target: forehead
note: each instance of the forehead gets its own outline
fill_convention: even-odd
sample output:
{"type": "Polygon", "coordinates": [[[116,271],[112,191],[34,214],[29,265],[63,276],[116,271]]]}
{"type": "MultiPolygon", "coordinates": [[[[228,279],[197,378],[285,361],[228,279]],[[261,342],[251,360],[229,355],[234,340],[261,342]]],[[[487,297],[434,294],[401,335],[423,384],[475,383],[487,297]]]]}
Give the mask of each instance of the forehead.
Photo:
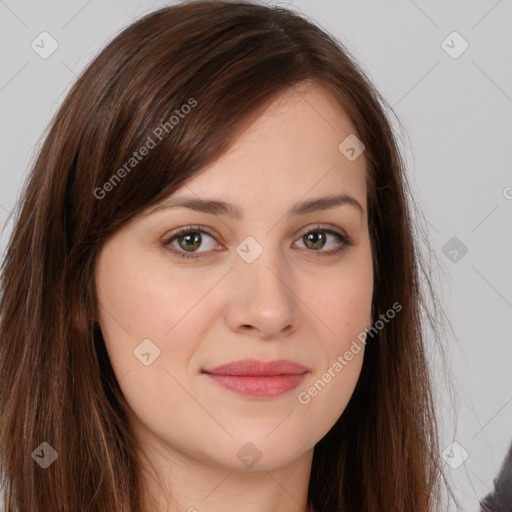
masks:
{"type": "Polygon", "coordinates": [[[259,116],[241,132],[228,149],[219,159],[206,167],[173,195],[193,192],[198,197],[214,197],[241,205],[244,209],[264,207],[271,210],[270,205],[289,206],[300,199],[330,194],[346,193],[356,197],[366,210],[366,163],[363,152],[356,160],[350,161],[339,149],[340,143],[348,136],[355,134],[355,129],[350,119],[333,94],[327,88],[314,84],[301,84],[285,91],[266,107],[259,116]]]}

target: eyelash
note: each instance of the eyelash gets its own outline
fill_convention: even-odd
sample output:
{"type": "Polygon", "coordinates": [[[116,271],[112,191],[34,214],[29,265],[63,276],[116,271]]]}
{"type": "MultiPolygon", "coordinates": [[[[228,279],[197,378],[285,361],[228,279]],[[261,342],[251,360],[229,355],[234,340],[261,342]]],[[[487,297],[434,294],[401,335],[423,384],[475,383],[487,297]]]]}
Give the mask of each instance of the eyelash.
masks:
{"type": "MultiPolygon", "coordinates": [[[[172,252],[180,259],[192,259],[199,258],[203,252],[210,252],[208,251],[202,251],[198,253],[189,253],[169,247],[173,241],[181,236],[192,233],[203,233],[208,235],[215,239],[215,234],[212,229],[205,226],[185,226],[177,230],[164,240],[162,244],[163,246],[172,252]]],[[[305,231],[299,236],[299,240],[309,233],[321,232],[333,235],[338,238],[341,243],[339,247],[333,250],[327,251],[317,250],[319,251],[309,250],[311,252],[316,252],[321,256],[335,256],[347,250],[349,246],[354,246],[354,242],[352,238],[341,234],[333,230],[328,226],[324,225],[318,225],[305,231]]]]}

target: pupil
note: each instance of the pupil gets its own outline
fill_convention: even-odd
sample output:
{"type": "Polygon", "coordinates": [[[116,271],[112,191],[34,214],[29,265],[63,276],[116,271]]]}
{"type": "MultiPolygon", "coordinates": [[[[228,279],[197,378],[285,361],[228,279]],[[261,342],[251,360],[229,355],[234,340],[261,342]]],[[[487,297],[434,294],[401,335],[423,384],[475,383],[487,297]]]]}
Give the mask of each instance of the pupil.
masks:
{"type": "Polygon", "coordinates": [[[195,249],[198,247],[193,247],[194,244],[199,245],[200,243],[200,237],[199,233],[192,233],[185,235],[182,237],[185,242],[185,246],[181,244],[184,249],[195,249]]]}
{"type": "Polygon", "coordinates": [[[314,233],[311,233],[307,235],[307,239],[310,243],[311,241],[315,247],[313,248],[320,248],[322,247],[324,242],[325,242],[325,234],[323,233],[318,232],[314,233]]]}

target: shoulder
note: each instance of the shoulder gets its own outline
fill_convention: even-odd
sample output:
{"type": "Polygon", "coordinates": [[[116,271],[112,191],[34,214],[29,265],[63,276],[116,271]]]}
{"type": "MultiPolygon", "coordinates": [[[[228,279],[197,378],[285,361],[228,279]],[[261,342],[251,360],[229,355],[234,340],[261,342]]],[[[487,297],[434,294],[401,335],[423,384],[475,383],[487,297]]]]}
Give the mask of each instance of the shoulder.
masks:
{"type": "Polygon", "coordinates": [[[481,502],[480,512],[512,512],[512,443],[511,445],[498,475],[494,480],[494,488],[481,502]]]}

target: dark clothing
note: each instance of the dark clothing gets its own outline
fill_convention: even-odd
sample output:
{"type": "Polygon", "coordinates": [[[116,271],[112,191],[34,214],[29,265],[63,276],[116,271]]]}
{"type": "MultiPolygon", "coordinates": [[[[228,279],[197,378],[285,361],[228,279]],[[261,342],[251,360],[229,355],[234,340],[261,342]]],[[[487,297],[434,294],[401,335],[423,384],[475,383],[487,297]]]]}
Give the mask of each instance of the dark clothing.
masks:
{"type": "Polygon", "coordinates": [[[481,502],[481,507],[480,512],[512,512],[512,444],[496,479],[494,479],[494,490],[487,495],[481,502]]]}

